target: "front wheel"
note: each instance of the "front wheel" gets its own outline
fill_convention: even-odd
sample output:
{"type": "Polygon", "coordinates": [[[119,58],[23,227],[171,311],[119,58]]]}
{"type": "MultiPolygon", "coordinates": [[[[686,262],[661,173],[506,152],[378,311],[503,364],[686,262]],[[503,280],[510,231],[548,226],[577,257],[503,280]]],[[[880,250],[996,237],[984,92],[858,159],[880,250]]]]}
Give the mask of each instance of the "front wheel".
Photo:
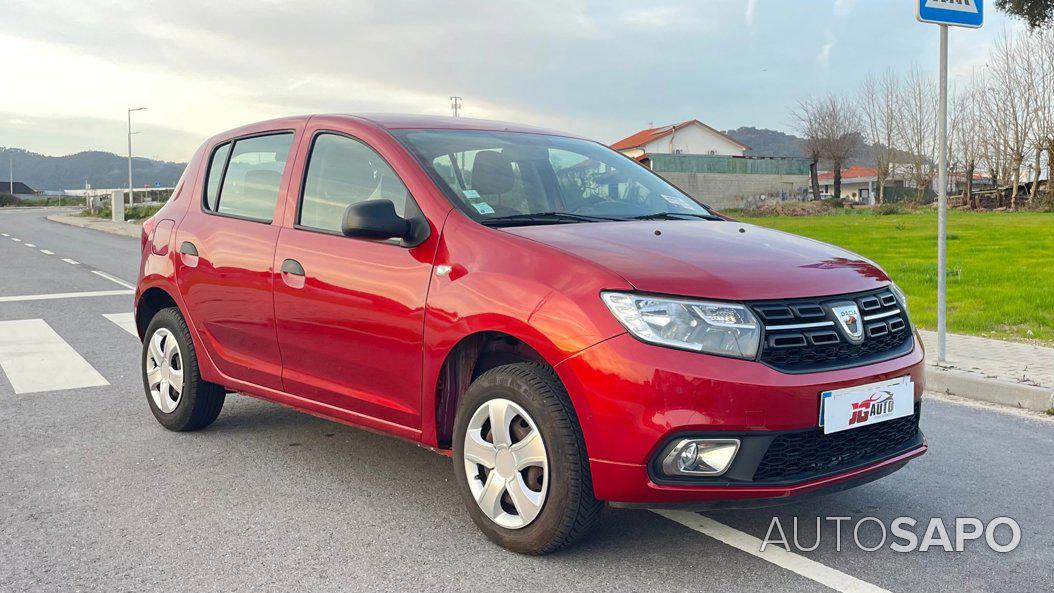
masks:
{"type": "Polygon", "coordinates": [[[218,416],[224,403],[226,392],[221,386],[205,381],[201,378],[191,335],[183,317],[177,308],[171,307],[158,312],[151,321],[145,334],[142,355],[142,375],[148,403],[154,416],[161,425],[172,431],[191,431],[209,426],[218,416]]]}
{"type": "Polygon", "coordinates": [[[553,552],[572,544],[590,530],[602,507],[594,497],[585,446],[574,410],[565,390],[551,368],[537,363],[515,363],[491,369],[475,380],[461,399],[455,421],[453,452],[455,478],[472,519],[490,540],[515,552],[537,555],[553,552]]]}

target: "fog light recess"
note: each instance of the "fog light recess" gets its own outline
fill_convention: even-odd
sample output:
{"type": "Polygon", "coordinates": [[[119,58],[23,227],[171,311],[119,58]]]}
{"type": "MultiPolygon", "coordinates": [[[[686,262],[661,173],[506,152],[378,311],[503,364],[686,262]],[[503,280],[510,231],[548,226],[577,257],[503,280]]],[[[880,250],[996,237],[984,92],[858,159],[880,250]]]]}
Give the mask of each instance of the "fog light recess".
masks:
{"type": "Polygon", "coordinates": [[[663,457],[662,466],[663,473],[669,476],[719,476],[726,472],[738,451],[740,444],[739,439],[720,439],[686,438],[674,441],[663,457]]]}

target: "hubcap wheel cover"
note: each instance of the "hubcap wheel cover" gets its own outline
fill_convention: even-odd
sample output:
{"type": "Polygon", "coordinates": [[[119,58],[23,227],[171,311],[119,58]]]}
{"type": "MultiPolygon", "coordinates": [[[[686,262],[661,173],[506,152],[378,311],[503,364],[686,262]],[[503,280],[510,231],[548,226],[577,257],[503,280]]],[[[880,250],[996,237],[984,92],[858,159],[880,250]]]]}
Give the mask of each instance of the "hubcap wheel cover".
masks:
{"type": "Polygon", "coordinates": [[[145,365],[151,400],[160,412],[167,414],[174,412],[181,402],[184,385],[184,365],[179,345],[173,333],[166,328],[159,328],[150,336],[145,365]]]}
{"type": "Polygon", "coordinates": [[[463,451],[464,468],[470,489],[479,508],[496,524],[507,529],[520,529],[530,524],[542,511],[548,488],[548,457],[544,440],[534,421],[521,406],[507,399],[497,398],[483,403],[473,414],[466,430],[463,451]],[[523,474],[535,475],[541,471],[540,489],[536,490],[527,484],[523,474]],[[514,435],[516,431],[527,433],[518,439],[514,435]],[[517,431],[512,428],[513,422],[520,423],[517,431]]]}

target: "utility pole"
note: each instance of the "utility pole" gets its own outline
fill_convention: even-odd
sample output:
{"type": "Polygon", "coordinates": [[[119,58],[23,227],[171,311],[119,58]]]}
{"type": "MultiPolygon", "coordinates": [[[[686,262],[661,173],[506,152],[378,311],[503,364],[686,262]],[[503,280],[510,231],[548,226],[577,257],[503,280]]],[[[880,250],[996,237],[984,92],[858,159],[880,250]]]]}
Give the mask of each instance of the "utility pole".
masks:
{"type": "Polygon", "coordinates": [[[451,108],[453,117],[460,117],[461,105],[462,101],[462,97],[458,96],[450,96],[451,104],[451,108]]]}
{"type": "MultiPolygon", "coordinates": [[[[131,108],[127,110],[128,126],[128,187],[129,191],[128,198],[129,202],[134,202],[133,193],[132,162],[132,135],[139,132],[132,132],[131,121],[131,112],[145,110],[147,107],[140,107],[138,108],[131,108]]],[[[114,221],[123,222],[123,200],[122,198],[120,210],[120,219],[118,219],[118,205],[113,203],[111,208],[114,221]]]]}
{"type": "Polygon", "coordinates": [[[11,156],[9,162],[9,193],[14,196],[13,185],[13,156],[11,156]]]}

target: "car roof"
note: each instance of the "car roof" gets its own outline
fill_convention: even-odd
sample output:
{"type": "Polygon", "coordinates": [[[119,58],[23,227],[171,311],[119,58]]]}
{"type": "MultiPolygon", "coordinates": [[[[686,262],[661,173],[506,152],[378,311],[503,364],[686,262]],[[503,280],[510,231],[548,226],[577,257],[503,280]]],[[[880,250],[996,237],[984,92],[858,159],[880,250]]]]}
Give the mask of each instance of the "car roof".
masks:
{"type": "Polygon", "coordinates": [[[508,122],[469,118],[413,114],[383,113],[364,113],[360,114],[322,114],[293,116],[257,122],[226,131],[215,136],[215,138],[226,138],[264,130],[293,127],[311,118],[343,119],[365,121],[385,130],[420,129],[435,129],[501,131],[521,132],[570,137],[580,137],[575,135],[545,128],[508,122]]]}

